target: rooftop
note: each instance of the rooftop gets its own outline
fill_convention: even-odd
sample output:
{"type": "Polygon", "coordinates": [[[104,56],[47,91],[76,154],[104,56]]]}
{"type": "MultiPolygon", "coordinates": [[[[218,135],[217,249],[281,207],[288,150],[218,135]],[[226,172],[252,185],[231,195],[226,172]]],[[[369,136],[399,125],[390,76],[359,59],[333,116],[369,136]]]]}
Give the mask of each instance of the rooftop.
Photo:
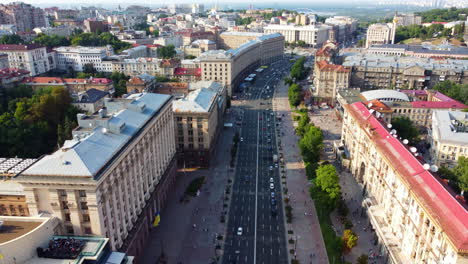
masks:
{"type": "Polygon", "coordinates": [[[324,60],[317,62],[316,63],[318,66],[320,70],[325,71],[343,72],[348,72],[351,70],[341,65],[331,64],[324,60]]]}
{"type": "Polygon", "coordinates": [[[411,102],[412,107],[415,108],[423,108],[442,109],[463,109],[468,108],[468,106],[465,105],[459,102],[454,100],[455,101],[417,101],[411,102]]]}
{"type": "Polygon", "coordinates": [[[0,69],[0,79],[8,79],[16,77],[24,76],[29,74],[31,72],[22,69],[12,68],[2,68],[4,69],[0,69]]]}
{"type": "Polygon", "coordinates": [[[449,143],[449,142],[457,145],[461,145],[468,146],[468,113],[464,112],[450,111],[438,110],[440,111],[434,111],[433,116],[433,124],[432,129],[439,135],[439,139],[442,141],[449,143]]]}
{"type": "Polygon", "coordinates": [[[3,222],[3,224],[0,229],[0,244],[7,242],[24,235],[30,232],[43,223],[44,222],[36,221],[8,221],[8,220],[3,222]]]}
{"type": "Polygon", "coordinates": [[[11,158],[0,158],[0,176],[15,176],[30,166],[35,162],[38,160],[36,159],[31,159],[11,158]]]}
{"type": "MultiPolygon", "coordinates": [[[[119,99],[126,104],[125,108],[103,119],[108,120],[107,127],[102,127],[100,123],[90,127],[85,128],[90,131],[65,142],[64,147],[53,153],[43,157],[17,177],[20,181],[22,177],[35,176],[51,176],[74,177],[91,177],[96,180],[100,178],[100,173],[119,151],[125,147],[137,134],[146,124],[150,119],[157,115],[162,108],[170,101],[171,95],[152,94],[137,94],[133,95],[127,99],[119,99]]],[[[106,107],[115,99],[110,99],[106,104],[106,107]]],[[[84,120],[88,117],[84,116],[84,120]]]]}
{"type": "Polygon", "coordinates": [[[442,49],[435,47],[426,47],[418,45],[395,44],[384,44],[382,45],[374,45],[369,49],[401,49],[406,51],[410,51],[416,53],[428,53],[438,55],[436,54],[445,55],[468,55],[468,48],[466,47],[461,47],[451,46],[450,48],[446,49],[442,49]]]}
{"type": "Polygon", "coordinates": [[[210,112],[214,104],[217,97],[218,93],[220,93],[223,87],[222,85],[216,82],[208,81],[202,81],[190,84],[190,90],[193,90],[184,98],[180,99],[173,102],[173,112],[195,112],[197,113],[210,112]]]}
{"type": "Polygon", "coordinates": [[[381,101],[410,101],[409,97],[404,93],[394,90],[380,89],[382,90],[373,90],[362,92],[361,94],[365,99],[370,101],[371,100],[378,99],[381,101]]]}
{"type": "Polygon", "coordinates": [[[54,48],[55,51],[61,53],[88,53],[97,54],[95,53],[101,54],[106,52],[107,48],[105,47],[93,47],[73,46],[62,46],[60,47],[54,48]]]}
{"type": "Polygon", "coordinates": [[[41,48],[46,48],[42,46],[35,44],[24,45],[6,44],[2,44],[4,45],[0,45],[0,51],[23,51],[36,49],[41,48]]]}
{"type": "Polygon", "coordinates": [[[388,162],[396,171],[402,181],[404,181],[409,188],[411,193],[418,198],[418,202],[431,217],[443,230],[457,250],[464,252],[468,251],[468,212],[430,172],[426,170],[420,162],[397,138],[393,137],[390,133],[375,116],[371,114],[365,105],[361,101],[350,105],[344,106],[348,111],[360,125],[363,129],[367,126],[370,126],[368,134],[377,149],[388,162]]]}
{"type": "Polygon", "coordinates": [[[74,101],[74,103],[94,103],[98,101],[108,95],[108,92],[106,92],[92,88],[93,89],[89,89],[82,93],[78,94],[78,96],[77,100],[74,101]]]}

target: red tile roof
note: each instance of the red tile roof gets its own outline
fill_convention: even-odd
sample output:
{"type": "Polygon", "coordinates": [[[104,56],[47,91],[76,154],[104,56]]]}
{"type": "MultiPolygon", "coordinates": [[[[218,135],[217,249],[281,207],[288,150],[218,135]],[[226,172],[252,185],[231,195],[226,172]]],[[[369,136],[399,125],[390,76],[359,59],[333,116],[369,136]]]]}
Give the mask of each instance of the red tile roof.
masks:
{"type": "Polygon", "coordinates": [[[371,109],[373,109],[376,111],[383,113],[393,113],[393,110],[388,106],[384,103],[378,100],[379,99],[375,99],[370,101],[364,102],[367,106],[368,105],[371,103],[372,103],[372,105],[371,109]]]}
{"type": "Polygon", "coordinates": [[[369,125],[372,130],[370,137],[377,149],[383,154],[389,165],[393,167],[401,177],[401,179],[409,185],[409,189],[420,204],[434,221],[441,227],[457,250],[461,252],[468,252],[468,212],[432,174],[423,168],[423,166],[405,146],[396,138],[390,135],[389,131],[377,120],[375,116],[370,114],[366,106],[361,101],[353,104],[344,106],[351,115],[363,126],[369,125]]]}
{"type": "Polygon", "coordinates": [[[27,83],[46,84],[66,84],[83,83],[102,84],[106,85],[112,83],[112,80],[104,78],[83,79],[73,78],[50,77],[49,77],[28,77],[22,80],[23,83],[27,83]]]}
{"type": "Polygon", "coordinates": [[[174,75],[179,76],[184,75],[199,76],[197,77],[201,76],[201,68],[175,68],[174,73],[174,75]]]}
{"type": "Polygon", "coordinates": [[[430,108],[439,109],[437,108],[446,109],[463,109],[468,108],[468,106],[465,105],[459,102],[454,100],[455,101],[417,101],[411,102],[413,108],[430,108]]]}
{"type": "Polygon", "coordinates": [[[330,57],[332,55],[331,52],[331,48],[329,47],[323,47],[321,48],[317,51],[315,55],[318,56],[326,56],[330,57]]]}
{"type": "Polygon", "coordinates": [[[319,66],[320,70],[325,71],[331,71],[344,72],[348,72],[351,71],[347,68],[341,65],[330,64],[326,61],[319,61],[315,63],[319,66]]]}
{"type": "Polygon", "coordinates": [[[0,50],[7,51],[7,50],[16,51],[22,51],[31,50],[39,48],[42,48],[43,46],[36,44],[22,45],[6,44],[2,44],[4,45],[0,45],[0,50]]]}
{"type": "Polygon", "coordinates": [[[29,75],[30,72],[25,70],[14,68],[2,68],[4,69],[0,69],[0,79],[8,79],[20,76],[25,76],[29,75]]]}

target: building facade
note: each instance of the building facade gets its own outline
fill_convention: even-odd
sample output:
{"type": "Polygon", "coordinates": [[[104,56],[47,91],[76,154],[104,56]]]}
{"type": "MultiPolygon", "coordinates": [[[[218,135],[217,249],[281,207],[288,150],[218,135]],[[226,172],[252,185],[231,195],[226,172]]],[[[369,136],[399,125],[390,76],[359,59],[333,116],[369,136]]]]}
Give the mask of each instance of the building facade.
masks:
{"type": "Polygon", "coordinates": [[[434,111],[432,114],[432,126],[429,132],[428,141],[431,146],[430,155],[431,153],[431,161],[438,166],[443,166],[452,168],[457,165],[458,157],[468,157],[468,118],[465,112],[457,111],[434,111]]]}
{"type": "Polygon", "coordinates": [[[379,252],[383,257],[384,263],[423,263],[434,264],[439,263],[462,264],[468,261],[466,253],[468,249],[468,212],[462,204],[435,177],[407,147],[395,137],[385,123],[371,113],[362,102],[344,106],[342,138],[341,142],[349,154],[349,168],[355,178],[362,188],[364,196],[363,206],[366,207],[370,222],[378,240],[379,252]]]}
{"type": "Polygon", "coordinates": [[[289,25],[269,25],[264,28],[264,32],[268,34],[275,33],[279,33],[284,36],[286,42],[296,42],[300,40],[313,47],[321,47],[329,38],[329,31],[333,28],[327,25],[321,24],[316,24],[314,25],[301,26],[289,25]]]}
{"type": "Polygon", "coordinates": [[[418,15],[412,14],[414,13],[408,14],[400,14],[396,13],[393,19],[395,22],[396,26],[402,26],[417,25],[421,25],[422,19],[422,17],[418,15]]]}
{"type": "Polygon", "coordinates": [[[395,29],[396,31],[395,24],[390,23],[384,24],[379,23],[377,24],[372,24],[368,27],[366,37],[366,48],[368,48],[374,45],[390,44],[394,44],[395,34],[395,29]]]}
{"type": "Polygon", "coordinates": [[[35,76],[46,72],[54,68],[53,61],[49,60],[49,57],[45,47],[34,44],[29,45],[0,45],[0,52],[8,55],[9,68],[15,68],[24,70],[29,71],[31,76],[35,76]]]}
{"type": "Polygon", "coordinates": [[[209,81],[200,81],[202,82],[191,83],[189,88],[191,91],[184,98],[174,101],[173,108],[176,127],[175,134],[177,148],[179,167],[209,167],[211,158],[215,148],[217,139],[221,129],[224,126],[223,117],[226,106],[226,87],[218,83],[209,81]]]}
{"type": "Polygon", "coordinates": [[[91,65],[99,72],[112,72],[112,67],[110,63],[104,63],[104,58],[111,53],[113,52],[109,50],[109,47],[88,47],[75,46],[71,47],[59,47],[54,49],[56,53],[57,63],[57,70],[63,71],[67,71],[71,69],[75,71],[82,72],[86,64],[91,65]]]}
{"type": "Polygon", "coordinates": [[[151,94],[137,94],[125,99],[106,99],[105,104],[106,108],[101,109],[97,115],[90,116],[78,114],[78,127],[73,131],[74,139],[65,142],[61,149],[39,160],[13,179],[23,186],[30,212],[33,216],[43,212],[48,213],[60,219],[62,233],[70,235],[91,235],[108,237],[110,245],[113,250],[119,249],[137,257],[142,251],[156,213],[164,207],[168,193],[172,188],[175,178],[175,158],[176,148],[174,138],[174,118],[172,110],[172,97],[167,95],[151,94]]]}
{"type": "Polygon", "coordinates": [[[347,89],[349,88],[350,74],[350,69],[346,68],[341,65],[330,64],[325,60],[314,63],[314,67],[313,82],[315,89],[314,95],[322,101],[326,101],[331,104],[335,101],[338,91],[347,89]]]}
{"type": "Polygon", "coordinates": [[[0,3],[0,24],[9,24],[16,25],[17,31],[30,31],[37,27],[47,27],[48,23],[43,10],[41,8],[37,8],[25,3],[21,2],[13,2],[5,5],[0,3]]]}

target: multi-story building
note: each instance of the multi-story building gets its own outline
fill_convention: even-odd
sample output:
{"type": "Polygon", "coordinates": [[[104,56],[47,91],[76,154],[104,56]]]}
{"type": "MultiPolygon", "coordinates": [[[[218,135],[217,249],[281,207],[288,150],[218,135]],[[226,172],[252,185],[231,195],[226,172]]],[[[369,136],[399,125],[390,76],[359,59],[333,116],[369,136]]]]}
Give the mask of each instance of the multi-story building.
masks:
{"type": "Polygon", "coordinates": [[[54,12],[54,16],[56,20],[67,19],[75,19],[77,18],[79,14],[79,10],[71,9],[59,9],[55,11],[54,12]]]}
{"type": "Polygon", "coordinates": [[[350,69],[347,68],[341,65],[330,64],[325,60],[316,62],[314,65],[313,82],[315,88],[314,95],[322,102],[326,101],[329,103],[333,104],[336,98],[337,92],[349,88],[350,74],[350,69]]]}
{"type": "Polygon", "coordinates": [[[395,32],[396,28],[395,24],[389,23],[385,24],[379,23],[375,24],[372,24],[368,27],[366,37],[366,48],[368,48],[373,45],[392,44],[394,44],[395,36],[395,32]]]}
{"type": "Polygon", "coordinates": [[[73,28],[63,25],[55,27],[48,27],[34,28],[33,30],[37,35],[42,34],[48,35],[50,36],[55,35],[67,37],[71,35],[73,32],[73,28]]]}
{"type": "Polygon", "coordinates": [[[387,44],[383,45],[375,45],[364,51],[370,54],[384,55],[385,56],[391,55],[398,56],[409,56],[421,58],[441,58],[464,59],[468,59],[468,47],[464,47],[450,46],[444,48],[438,47],[431,47],[414,45],[396,44],[387,44]]]}
{"type": "Polygon", "coordinates": [[[28,45],[0,45],[0,52],[8,55],[9,67],[11,68],[15,68],[29,71],[31,76],[35,76],[46,72],[54,68],[53,61],[50,61],[45,47],[39,45],[33,44],[28,45]]]}
{"type": "Polygon", "coordinates": [[[334,40],[340,43],[341,43],[349,41],[353,39],[353,35],[356,31],[358,27],[358,21],[355,19],[351,17],[347,16],[332,16],[334,17],[330,17],[325,20],[325,24],[334,26],[336,36],[334,40]]]}
{"type": "Polygon", "coordinates": [[[92,65],[98,72],[112,72],[112,65],[109,63],[103,63],[104,59],[111,52],[109,47],[91,47],[73,46],[68,47],[58,47],[54,49],[56,53],[57,61],[57,70],[63,71],[67,71],[71,69],[79,72],[83,71],[86,64],[92,65]]]}
{"type": "Polygon", "coordinates": [[[104,100],[109,97],[109,92],[107,92],[93,88],[83,91],[77,93],[79,94],[72,94],[72,105],[83,111],[84,113],[91,114],[95,113],[101,109],[104,105],[104,100]]]}
{"type": "Polygon", "coordinates": [[[422,19],[423,18],[419,15],[416,15],[412,13],[410,14],[400,14],[396,13],[393,19],[395,22],[396,26],[402,26],[417,25],[421,25],[422,19]]]}
{"type": "Polygon", "coordinates": [[[230,31],[228,32],[224,32],[219,35],[219,42],[218,44],[220,49],[228,50],[231,49],[237,49],[243,44],[251,40],[254,40],[264,35],[263,33],[249,32],[238,32],[230,31]]]}
{"type": "Polygon", "coordinates": [[[5,5],[0,3],[0,24],[11,24],[16,25],[17,31],[29,31],[37,27],[47,27],[48,23],[43,10],[22,2],[14,2],[5,5]]]}
{"type": "Polygon", "coordinates": [[[214,150],[219,133],[224,124],[223,117],[226,106],[226,87],[220,83],[208,81],[200,81],[202,82],[191,83],[189,87],[190,91],[187,96],[173,102],[174,117],[176,122],[175,133],[179,166],[184,167],[208,167],[214,150]]]}
{"type": "Polygon", "coordinates": [[[332,27],[327,25],[321,24],[316,24],[314,25],[301,26],[291,25],[269,25],[264,28],[264,32],[268,34],[275,33],[279,33],[284,36],[286,42],[295,42],[300,40],[304,41],[308,45],[315,47],[321,47],[329,38],[329,32],[332,27]]]}
{"type": "Polygon", "coordinates": [[[353,104],[344,106],[345,110],[343,120],[342,139],[341,143],[349,155],[349,169],[363,190],[365,197],[363,203],[377,239],[379,248],[378,253],[383,255],[383,263],[433,263],[462,264],[468,261],[466,253],[468,249],[468,211],[452,193],[447,190],[448,186],[443,184],[429,171],[430,165],[423,165],[416,155],[417,149],[409,147],[401,142],[380,118],[376,117],[361,101],[353,104]]]}
{"type": "Polygon", "coordinates": [[[170,77],[174,76],[174,71],[180,64],[180,60],[174,59],[167,59],[145,58],[138,58],[136,59],[125,59],[117,61],[111,61],[112,68],[111,71],[116,71],[124,73],[127,75],[143,74],[156,75],[170,77]]]}
{"type": "Polygon", "coordinates": [[[438,166],[453,167],[456,165],[459,157],[468,157],[468,118],[467,113],[459,111],[433,111],[432,116],[432,126],[428,134],[428,140],[431,146],[430,153],[432,162],[438,166]]]}
{"type": "Polygon", "coordinates": [[[153,75],[145,74],[139,74],[141,75],[132,76],[127,82],[127,93],[131,94],[132,93],[153,92],[156,86],[156,79],[153,75]]]}
{"type": "Polygon", "coordinates": [[[104,21],[93,19],[86,19],[83,21],[84,29],[85,27],[85,32],[97,33],[101,32],[100,33],[109,31],[109,25],[104,21]]]}
{"type": "MultiPolygon", "coordinates": [[[[0,183],[0,216],[29,216],[29,212],[28,207],[26,202],[26,198],[23,191],[23,187],[19,184],[11,181],[4,181],[0,183]]],[[[0,167],[2,163],[8,162],[8,159],[0,159],[0,167]]]]}
{"type": "Polygon", "coordinates": [[[168,95],[154,94],[134,94],[125,99],[106,99],[104,108],[95,115],[78,114],[78,127],[73,132],[73,139],[65,142],[59,150],[40,159],[13,179],[23,186],[30,214],[46,213],[60,219],[62,233],[70,235],[90,235],[108,237],[110,246],[114,250],[118,249],[137,256],[142,252],[156,213],[165,206],[168,193],[172,188],[175,178],[176,168],[175,155],[176,151],[174,131],[174,118],[172,108],[172,97],[168,95]]]}
{"type": "Polygon", "coordinates": [[[460,84],[468,84],[468,60],[462,60],[423,58],[419,58],[406,56],[385,56],[370,54],[355,54],[357,55],[348,56],[344,59],[343,66],[351,67],[351,87],[360,87],[364,89],[430,89],[435,85],[441,81],[448,80],[460,84]]]}
{"type": "Polygon", "coordinates": [[[90,89],[96,89],[110,94],[114,94],[114,85],[112,80],[105,78],[92,78],[86,79],[72,78],[50,77],[30,77],[22,79],[22,84],[29,86],[34,90],[41,88],[51,87],[55,86],[62,87],[68,90],[72,95],[76,95],[82,92],[84,92],[90,89]]]}
{"type": "Polygon", "coordinates": [[[337,59],[339,51],[337,43],[327,41],[321,48],[316,51],[315,56],[315,62],[323,61],[327,61],[329,63],[337,63],[337,59]]]}
{"type": "Polygon", "coordinates": [[[11,88],[15,86],[24,79],[24,78],[29,76],[29,71],[19,69],[11,68],[0,68],[0,89],[7,88],[11,88]]]}
{"type": "Polygon", "coordinates": [[[239,46],[237,49],[209,51],[202,53],[199,58],[200,64],[202,71],[201,79],[219,82],[228,87],[228,95],[232,95],[232,90],[238,85],[245,76],[261,64],[267,64],[282,59],[284,52],[284,37],[277,33],[265,34],[254,40],[251,40],[239,46]]]}

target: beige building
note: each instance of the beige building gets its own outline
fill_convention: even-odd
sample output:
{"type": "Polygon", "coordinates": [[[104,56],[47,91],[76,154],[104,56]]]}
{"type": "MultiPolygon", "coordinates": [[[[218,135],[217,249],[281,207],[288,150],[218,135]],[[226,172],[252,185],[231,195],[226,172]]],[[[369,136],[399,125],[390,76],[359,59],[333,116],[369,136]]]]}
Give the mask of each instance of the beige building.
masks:
{"type": "Polygon", "coordinates": [[[414,13],[408,14],[400,14],[396,13],[393,19],[395,22],[396,26],[402,26],[417,25],[421,25],[422,19],[422,17],[418,15],[412,14],[414,13]]]}
{"type": "Polygon", "coordinates": [[[342,142],[349,159],[349,168],[363,190],[365,197],[362,205],[367,208],[368,217],[378,240],[378,253],[383,255],[382,262],[393,263],[464,264],[468,262],[468,211],[428,170],[431,166],[422,164],[406,146],[395,137],[387,127],[376,118],[362,102],[345,105],[342,134],[342,142]]]}
{"type": "Polygon", "coordinates": [[[336,96],[338,91],[348,89],[349,87],[350,73],[349,69],[341,65],[330,64],[325,60],[314,63],[314,67],[313,82],[315,89],[314,94],[319,100],[324,101],[331,103],[335,102],[336,96]]]}
{"type": "Polygon", "coordinates": [[[31,76],[35,76],[46,72],[54,68],[54,64],[53,61],[50,61],[45,47],[34,44],[29,45],[0,45],[0,52],[8,55],[9,68],[14,68],[21,69],[29,71],[31,76]]]}
{"type": "Polygon", "coordinates": [[[244,32],[230,31],[228,32],[224,32],[219,35],[219,47],[224,50],[235,49],[239,48],[241,45],[249,41],[254,40],[263,35],[265,35],[263,33],[249,32],[244,32]]]}
{"type": "MultiPolygon", "coordinates": [[[[28,207],[22,186],[9,180],[0,182],[0,216],[29,216],[29,212],[28,207]]],[[[0,167],[7,162],[12,159],[0,159],[0,167]]]]}
{"type": "Polygon", "coordinates": [[[468,118],[467,113],[459,111],[433,111],[432,116],[432,126],[428,134],[428,140],[431,146],[431,150],[430,150],[432,162],[438,166],[452,167],[456,166],[459,157],[468,157],[468,118]]]}
{"type": "Polygon", "coordinates": [[[175,69],[180,65],[180,61],[177,59],[168,59],[146,58],[139,58],[135,59],[124,59],[120,61],[112,61],[111,63],[112,71],[120,72],[131,76],[137,74],[145,74],[163,76],[172,77],[175,69]]]}
{"type": "Polygon", "coordinates": [[[377,24],[372,24],[368,27],[366,37],[366,48],[368,48],[373,45],[392,44],[394,44],[395,36],[395,32],[396,28],[395,24],[389,23],[385,24],[379,23],[377,24]]]}
{"type": "Polygon", "coordinates": [[[168,193],[172,188],[175,178],[175,157],[176,149],[174,131],[174,118],[172,108],[172,97],[168,95],[154,94],[136,94],[124,99],[109,99],[105,101],[105,108],[101,109],[97,115],[78,114],[78,127],[73,132],[73,140],[66,141],[60,149],[49,155],[44,156],[14,179],[23,186],[30,214],[35,215],[47,213],[60,219],[62,233],[70,235],[90,235],[108,237],[111,249],[128,252],[137,257],[142,252],[156,213],[165,206],[168,193]]]}
{"type": "Polygon", "coordinates": [[[179,167],[208,167],[215,147],[218,136],[224,124],[223,117],[226,106],[226,87],[216,82],[206,81],[195,82],[190,84],[188,95],[178,100],[174,101],[173,108],[176,125],[175,135],[178,154],[179,167]]]}
{"type": "Polygon", "coordinates": [[[247,75],[257,67],[262,64],[268,64],[283,58],[284,50],[284,37],[277,33],[275,34],[264,34],[254,40],[247,41],[235,49],[231,49],[226,51],[222,50],[215,50],[206,52],[200,55],[199,59],[201,70],[201,79],[206,80],[215,81],[227,86],[229,97],[232,93],[232,91],[243,79],[247,75]]]}
{"type": "Polygon", "coordinates": [[[264,32],[268,34],[275,33],[279,33],[284,36],[286,42],[295,42],[300,40],[304,41],[308,45],[315,47],[321,47],[329,38],[329,31],[333,28],[327,25],[321,24],[309,25],[305,26],[287,25],[271,25],[271,24],[264,28],[264,32]]]}

